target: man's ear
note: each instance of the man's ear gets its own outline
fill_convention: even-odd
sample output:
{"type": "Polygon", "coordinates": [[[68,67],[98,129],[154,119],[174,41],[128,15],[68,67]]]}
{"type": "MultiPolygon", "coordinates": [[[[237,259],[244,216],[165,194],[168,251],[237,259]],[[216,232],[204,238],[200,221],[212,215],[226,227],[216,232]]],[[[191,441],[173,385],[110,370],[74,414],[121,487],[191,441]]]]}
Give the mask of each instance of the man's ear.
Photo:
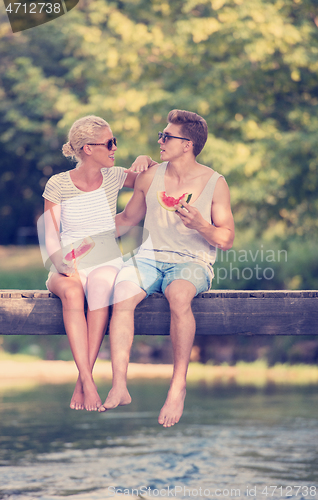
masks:
{"type": "Polygon", "coordinates": [[[191,150],[193,150],[193,143],[192,141],[188,141],[186,145],[185,146],[186,151],[191,150]]]}

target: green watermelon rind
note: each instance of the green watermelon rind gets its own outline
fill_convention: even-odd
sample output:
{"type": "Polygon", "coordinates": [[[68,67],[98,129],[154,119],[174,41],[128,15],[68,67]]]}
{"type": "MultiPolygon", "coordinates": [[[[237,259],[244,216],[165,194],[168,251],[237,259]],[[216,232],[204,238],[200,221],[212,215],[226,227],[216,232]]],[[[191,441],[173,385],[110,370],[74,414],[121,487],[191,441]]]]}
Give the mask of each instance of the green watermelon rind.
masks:
{"type": "Polygon", "coordinates": [[[186,201],[185,199],[186,203],[189,203],[191,199],[192,195],[192,193],[190,194],[188,194],[186,201]]]}

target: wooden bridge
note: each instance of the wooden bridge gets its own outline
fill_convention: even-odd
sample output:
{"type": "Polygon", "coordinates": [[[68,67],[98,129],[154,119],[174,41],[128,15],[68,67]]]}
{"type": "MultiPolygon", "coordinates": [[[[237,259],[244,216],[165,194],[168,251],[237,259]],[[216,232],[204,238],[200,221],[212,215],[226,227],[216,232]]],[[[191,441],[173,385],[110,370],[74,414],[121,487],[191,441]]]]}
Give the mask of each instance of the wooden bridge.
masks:
{"type": "MultiPolygon", "coordinates": [[[[192,305],[197,327],[196,331],[197,335],[305,335],[318,335],[318,290],[300,291],[281,290],[277,291],[246,291],[212,290],[201,294],[194,298],[192,305]]],[[[0,335],[64,335],[65,331],[62,318],[61,300],[46,290],[0,290],[0,335]]],[[[169,335],[170,314],[168,302],[162,294],[155,294],[146,299],[137,307],[135,315],[135,335],[169,335]]]]}

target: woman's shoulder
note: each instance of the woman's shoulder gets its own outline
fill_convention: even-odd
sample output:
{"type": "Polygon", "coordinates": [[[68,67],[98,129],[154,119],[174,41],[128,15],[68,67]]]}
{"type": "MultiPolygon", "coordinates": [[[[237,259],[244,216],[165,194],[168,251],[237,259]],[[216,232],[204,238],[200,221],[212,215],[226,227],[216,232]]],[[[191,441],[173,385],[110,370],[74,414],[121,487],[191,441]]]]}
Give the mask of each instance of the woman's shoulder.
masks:
{"type": "Polygon", "coordinates": [[[111,168],[102,168],[101,170],[104,180],[109,187],[109,183],[114,186],[115,184],[120,189],[123,185],[127,176],[127,172],[125,172],[125,168],[118,166],[114,166],[111,168]]]}
{"type": "Polygon", "coordinates": [[[114,167],[110,168],[105,167],[101,169],[101,171],[104,177],[108,176],[112,177],[116,177],[121,176],[124,172],[124,167],[118,166],[112,166],[114,167]]]}
{"type": "Polygon", "coordinates": [[[70,181],[69,171],[65,171],[67,172],[63,172],[56,174],[52,175],[48,180],[45,186],[43,195],[46,198],[54,196],[57,194],[62,198],[62,193],[68,192],[72,187],[70,181]]]}
{"type": "Polygon", "coordinates": [[[69,180],[69,172],[71,171],[64,171],[66,172],[61,172],[53,175],[48,179],[48,183],[53,184],[59,184],[69,180]]]}

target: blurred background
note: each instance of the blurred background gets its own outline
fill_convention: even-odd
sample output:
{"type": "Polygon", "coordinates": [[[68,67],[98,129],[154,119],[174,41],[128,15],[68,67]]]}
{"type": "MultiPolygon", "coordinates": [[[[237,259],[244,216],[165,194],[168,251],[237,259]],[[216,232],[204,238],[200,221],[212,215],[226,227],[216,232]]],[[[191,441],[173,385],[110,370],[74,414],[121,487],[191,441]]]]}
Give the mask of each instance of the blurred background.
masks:
{"type": "MultiPolygon", "coordinates": [[[[218,252],[213,289],[318,289],[317,235],[318,219],[317,175],[318,159],[318,13],[313,0],[162,0],[82,0],[70,13],[50,23],[13,35],[2,2],[0,8],[0,285],[1,289],[44,289],[47,272],[44,268],[38,246],[36,223],[43,210],[42,192],[49,176],[74,167],[60,152],[73,121],[86,114],[98,114],[109,122],[118,141],[116,164],[127,168],[138,154],[148,154],[158,161],[157,133],[165,127],[167,114],[173,107],[201,113],[209,125],[209,140],[198,160],[223,174],[230,187],[237,236],[232,251],[218,252]]],[[[215,364],[264,359],[270,364],[281,362],[318,364],[318,337],[236,338],[197,338],[192,360],[215,364]]],[[[12,353],[24,352],[48,359],[71,359],[66,337],[33,338],[16,336],[1,338],[2,349],[12,353]]],[[[172,362],[168,338],[139,338],[135,344],[131,360],[142,362],[172,362]]],[[[120,195],[118,209],[122,210],[132,193],[124,190],[120,195]]],[[[100,351],[103,358],[109,359],[108,340],[100,351]]]]}

